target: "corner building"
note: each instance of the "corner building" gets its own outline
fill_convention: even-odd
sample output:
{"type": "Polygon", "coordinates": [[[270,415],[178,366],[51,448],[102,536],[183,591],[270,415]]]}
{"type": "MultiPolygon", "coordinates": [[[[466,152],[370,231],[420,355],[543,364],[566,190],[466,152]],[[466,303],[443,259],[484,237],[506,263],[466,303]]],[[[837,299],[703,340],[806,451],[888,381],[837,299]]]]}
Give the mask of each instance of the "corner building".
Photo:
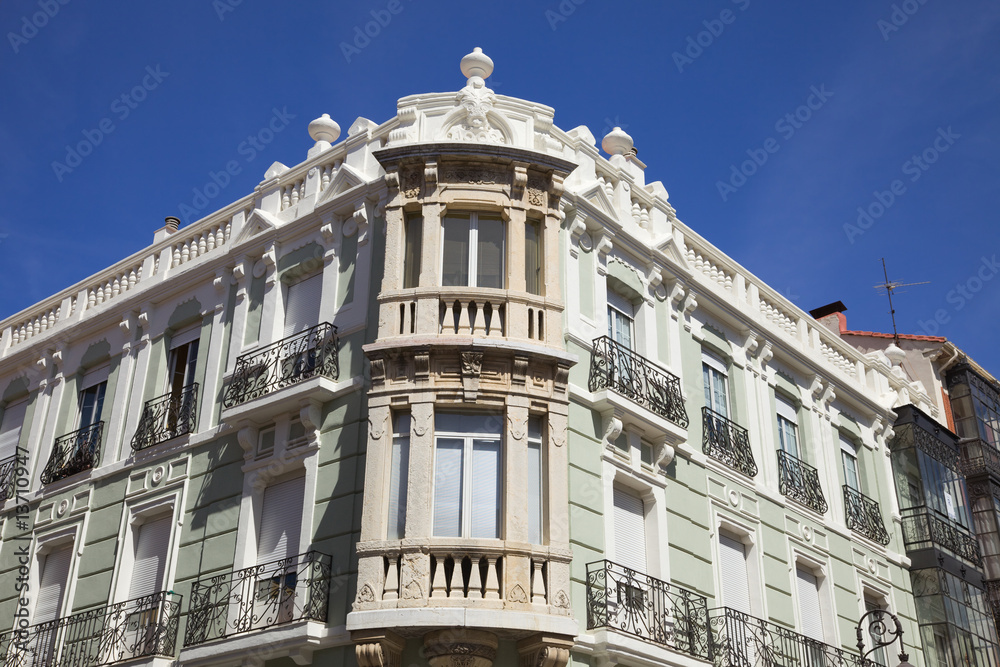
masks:
{"type": "MultiPolygon", "coordinates": [[[[359,117],[344,138],[328,115],[309,124],[314,146],[296,167],[274,163],[253,193],[180,230],[171,218],[149,247],[0,324],[0,470],[8,496],[0,514],[0,577],[15,581],[23,548],[29,555],[26,602],[8,585],[0,595],[0,650],[11,665],[332,665],[453,667],[605,665],[869,665],[857,654],[855,627],[868,611],[888,609],[899,618],[912,664],[924,665],[887,446],[897,404],[929,410],[932,400],[886,366],[858,352],[680,222],[661,182],[648,183],[630,137],[617,128],[598,143],[586,127],[560,130],[550,107],[494,94],[486,85],[494,64],[478,49],[462,59],[462,90],[400,98],[396,116],[380,125],[359,117]]],[[[897,665],[898,643],[869,655],[878,665],[897,665]]],[[[968,664],[995,665],[995,654],[979,653],[968,664]]]]}

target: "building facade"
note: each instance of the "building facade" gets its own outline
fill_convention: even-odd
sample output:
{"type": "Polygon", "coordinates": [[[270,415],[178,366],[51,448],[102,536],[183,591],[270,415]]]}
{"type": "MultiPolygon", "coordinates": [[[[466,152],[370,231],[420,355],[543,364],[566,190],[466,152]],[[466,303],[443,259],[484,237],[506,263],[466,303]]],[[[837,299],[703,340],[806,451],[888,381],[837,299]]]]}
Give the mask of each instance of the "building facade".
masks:
{"type": "MultiPolygon", "coordinates": [[[[272,165],[254,192],[182,230],[170,217],[150,247],[0,323],[0,468],[8,491],[0,527],[0,648],[11,664],[93,666],[129,661],[191,665],[266,664],[457,667],[603,665],[862,665],[854,629],[869,610],[888,609],[898,617],[912,664],[924,665],[919,616],[889,448],[899,405],[932,412],[937,400],[881,359],[861,353],[680,222],[661,182],[648,183],[630,137],[617,128],[598,142],[586,127],[560,130],[549,106],[494,94],[486,85],[494,63],[478,49],[462,59],[463,89],[400,98],[395,116],[380,125],[359,117],[340,140],[340,127],[326,115],[308,126],[315,144],[297,166],[272,165]]],[[[897,664],[895,645],[868,656],[885,666],[897,664]]],[[[972,652],[969,664],[995,665],[995,654],[972,652]]]]}

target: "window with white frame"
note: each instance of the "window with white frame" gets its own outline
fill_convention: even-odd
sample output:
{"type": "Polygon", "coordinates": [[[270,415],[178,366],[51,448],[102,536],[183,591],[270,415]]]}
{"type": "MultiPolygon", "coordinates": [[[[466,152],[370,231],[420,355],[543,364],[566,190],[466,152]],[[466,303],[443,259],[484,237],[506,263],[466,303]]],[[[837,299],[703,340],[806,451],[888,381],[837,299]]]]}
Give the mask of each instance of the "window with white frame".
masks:
{"type": "Polygon", "coordinates": [[[702,364],[705,405],[711,410],[725,418],[729,418],[728,377],[726,364],[715,355],[703,349],[702,356],[702,364]]]}
{"type": "Polygon", "coordinates": [[[615,560],[621,565],[643,575],[648,572],[645,526],[645,502],[635,491],[616,484],[613,489],[613,498],[615,550],[615,560]]]}
{"type": "Polygon", "coordinates": [[[856,445],[851,440],[840,434],[840,443],[842,466],[846,485],[851,489],[859,493],[862,492],[860,478],[856,445]]]}
{"type": "Polygon", "coordinates": [[[780,450],[796,458],[800,458],[799,450],[797,424],[797,408],[787,399],[777,393],[775,397],[780,450]]]}
{"type": "MultiPolygon", "coordinates": [[[[864,593],[864,601],[865,613],[871,612],[877,610],[887,610],[887,605],[880,598],[868,592],[864,593]]],[[[887,655],[884,647],[879,647],[868,656],[869,659],[881,667],[888,667],[887,655]]],[[[865,641],[866,649],[871,648],[874,644],[874,639],[870,633],[866,633],[865,641]]],[[[871,627],[871,623],[879,617],[874,614],[867,621],[865,630],[871,627]]]]}
{"type": "Polygon", "coordinates": [[[388,518],[387,539],[402,539],[405,533],[410,437],[411,416],[408,412],[395,415],[390,462],[390,476],[388,500],[388,518]]]}
{"type": "Polygon", "coordinates": [[[499,215],[475,212],[465,213],[450,213],[443,219],[442,250],[442,286],[463,286],[493,288],[504,288],[505,244],[505,223],[499,215]]]}
{"type": "Polygon", "coordinates": [[[542,422],[540,417],[530,417],[528,424],[527,457],[527,501],[529,542],[533,544],[542,544],[544,540],[543,526],[544,522],[544,472],[542,422]]]}
{"type": "Polygon", "coordinates": [[[17,446],[26,416],[28,400],[24,400],[8,404],[4,407],[2,419],[0,423],[0,462],[11,457],[15,456],[17,446]]]}
{"type": "Polygon", "coordinates": [[[304,500],[305,476],[299,475],[267,486],[264,492],[257,538],[257,564],[261,565],[285,559],[298,554],[304,500]]]}
{"type": "Polygon", "coordinates": [[[798,596],[800,625],[803,635],[820,642],[824,641],[824,617],[820,595],[820,582],[816,574],[799,564],[796,568],[796,579],[798,596]]]}
{"type": "Polygon", "coordinates": [[[747,546],[734,535],[719,532],[719,571],[721,588],[720,593],[722,606],[735,610],[744,614],[751,614],[750,581],[748,572],[747,553],[747,546]]]}
{"type": "Polygon", "coordinates": [[[615,342],[628,349],[633,349],[635,308],[631,302],[623,296],[614,291],[609,289],[607,293],[608,325],[608,336],[615,342]]]}
{"type": "Polygon", "coordinates": [[[35,600],[34,612],[32,616],[32,624],[46,623],[60,617],[65,599],[73,553],[73,544],[62,544],[50,550],[40,558],[40,566],[39,587],[35,600]]]}
{"type": "Polygon", "coordinates": [[[82,382],[83,388],[79,395],[79,429],[82,430],[100,422],[102,418],[103,406],[107,383],[107,370],[99,374],[105,378],[99,381],[91,380],[89,375],[82,382]]]}
{"type": "Polygon", "coordinates": [[[151,595],[164,590],[167,558],[173,522],[172,514],[161,514],[146,519],[133,530],[133,549],[134,557],[127,599],[131,600],[151,595]]]}
{"type": "Polygon", "coordinates": [[[479,415],[443,412],[435,414],[435,442],[433,535],[443,537],[497,538],[501,537],[501,522],[502,418],[497,415],[479,415]]]}
{"type": "Polygon", "coordinates": [[[200,328],[195,327],[172,338],[168,364],[168,390],[171,396],[179,398],[185,388],[194,383],[195,379],[195,370],[198,356],[200,328]]]}
{"type": "Polygon", "coordinates": [[[323,273],[321,272],[287,285],[285,297],[285,312],[283,337],[287,337],[316,325],[319,320],[323,273]]]}

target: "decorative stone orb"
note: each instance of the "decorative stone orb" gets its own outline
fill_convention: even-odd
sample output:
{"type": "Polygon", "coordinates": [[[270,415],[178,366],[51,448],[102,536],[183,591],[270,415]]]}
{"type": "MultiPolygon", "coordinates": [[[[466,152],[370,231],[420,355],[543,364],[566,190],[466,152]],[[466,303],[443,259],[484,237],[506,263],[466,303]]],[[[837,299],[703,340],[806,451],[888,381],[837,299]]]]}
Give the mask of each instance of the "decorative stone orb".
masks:
{"type": "Polygon", "coordinates": [[[631,151],[633,147],[633,140],[631,136],[624,132],[621,128],[616,126],[603,138],[601,146],[604,151],[610,155],[623,155],[631,151]]]}
{"type": "Polygon", "coordinates": [[[321,117],[309,122],[308,129],[311,138],[315,141],[326,141],[331,143],[337,140],[341,133],[341,128],[329,115],[324,113],[321,117]]]}
{"type": "Polygon", "coordinates": [[[467,78],[478,77],[485,79],[490,76],[494,68],[494,64],[491,58],[484,54],[480,47],[475,47],[472,53],[468,54],[462,58],[460,65],[462,73],[467,78]]]}

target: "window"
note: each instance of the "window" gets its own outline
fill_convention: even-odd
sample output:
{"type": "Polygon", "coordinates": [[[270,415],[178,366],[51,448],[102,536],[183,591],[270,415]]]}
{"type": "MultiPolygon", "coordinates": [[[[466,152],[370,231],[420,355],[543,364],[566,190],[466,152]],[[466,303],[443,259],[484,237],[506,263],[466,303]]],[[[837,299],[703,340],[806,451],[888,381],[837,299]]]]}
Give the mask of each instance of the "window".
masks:
{"type": "Polygon", "coordinates": [[[609,290],[607,294],[608,304],[608,336],[613,340],[628,349],[632,349],[633,341],[633,329],[634,307],[630,301],[615,292],[609,290]]]}
{"type": "MultiPolygon", "coordinates": [[[[73,544],[59,546],[41,558],[39,584],[32,621],[33,625],[48,623],[60,618],[68,582],[73,550],[73,544]]],[[[42,629],[36,628],[36,639],[34,643],[37,651],[33,661],[36,664],[50,664],[54,656],[59,630],[58,624],[50,624],[42,629]]]]}
{"type": "MultiPolygon", "coordinates": [[[[824,621],[820,599],[820,584],[817,575],[797,565],[796,575],[799,603],[800,626],[803,635],[818,642],[824,642],[824,621]]],[[[810,644],[805,647],[808,667],[825,667],[824,651],[822,647],[810,644]]]]}
{"type": "Polygon", "coordinates": [[[143,522],[134,534],[134,559],[128,595],[129,600],[147,596],[164,590],[164,576],[173,516],[167,515],[143,522]]]}
{"type": "Polygon", "coordinates": [[[726,365],[721,359],[703,350],[702,356],[703,364],[703,381],[705,397],[705,405],[710,409],[725,418],[729,418],[728,395],[728,381],[726,365]]]}
{"type": "Polygon", "coordinates": [[[845,482],[848,487],[856,492],[861,493],[861,491],[857,454],[857,449],[853,442],[841,435],[840,440],[841,456],[845,482]]]}
{"type": "Polygon", "coordinates": [[[262,565],[297,555],[300,541],[300,518],[303,512],[304,496],[304,475],[280,482],[272,484],[265,489],[263,499],[257,545],[257,564],[262,565]]]}
{"type": "Polygon", "coordinates": [[[283,337],[287,337],[318,324],[322,286],[322,272],[286,286],[285,315],[283,337]]]}
{"type": "Polygon", "coordinates": [[[542,277],[541,246],[541,223],[533,220],[528,220],[525,225],[525,275],[526,291],[531,294],[541,295],[542,277]]]}
{"type": "Polygon", "coordinates": [[[615,560],[621,565],[643,575],[647,573],[645,526],[645,507],[643,499],[632,491],[616,485],[613,490],[615,551],[615,560]]]}
{"type": "Polygon", "coordinates": [[[501,217],[477,213],[447,215],[444,220],[442,263],[442,286],[467,286],[491,288],[504,288],[504,248],[505,226],[501,217]]]}
{"type": "Polygon", "coordinates": [[[423,217],[419,216],[406,216],[405,223],[403,288],[413,288],[418,286],[421,266],[423,217]]]}
{"type": "Polygon", "coordinates": [[[81,430],[85,429],[101,421],[103,405],[107,382],[106,380],[87,387],[81,391],[79,398],[80,415],[79,428],[81,430]]]}
{"type": "Polygon", "coordinates": [[[721,592],[722,605],[745,614],[751,614],[749,579],[747,565],[746,545],[739,540],[720,532],[719,537],[719,553],[721,592]]]}
{"type": "MultiPolygon", "coordinates": [[[[869,655],[869,659],[881,667],[887,667],[888,663],[885,648],[881,646],[869,655]]],[[[866,594],[864,598],[865,609],[865,613],[877,610],[885,610],[885,605],[866,594]]],[[[872,636],[867,632],[864,638],[866,651],[874,645],[872,636]]],[[[874,621],[878,620],[878,615],[873,615],[866,620],[869,628],[874,621]]]]}
{"type": "Polygon", "coordinates": [[[776,406],[779,441],[779,445],[781,450],[794,457],[799,459],[799,452],[797,432],[797,410],[791,402],[784,398],[776,395],[776,406]]]}
{"type": "Polygon", "coordinates": [[[501,428],[503,421],[498,415],[473,415],[449,413],[438,413],[435,417],[435,450],[433,530],[435,536],[450,537],[499,538],[501,509],[500,495],[501,445],[501,428]]]}
{"type": "Polygon", "coordinates": [[[401,539],[405,536],[406,502],[407,495],[411,416],[407,414],[400,414],[395,417],[390,466],[390,478],[387,539],[401,539]]]}
{"type": "Polygon", "coordinates": [[[533,544],[543,544],[543,515],[544,511],[543,498],[544,481],[543,468],[542,426],[540,417],[530,417],[528,425],[527,458],[527,486],[528,524],[529,542],[533,544]]]}
{"type": "MultiPolygon", "coordinates": [[[[25,400],[5,406],[0,424],[0,462],[16,455],[16,450],[26,413],[28,401],[25,400]]],[[[0,488],[0,498],[3,498],[3,490],[0,488]]]]}

